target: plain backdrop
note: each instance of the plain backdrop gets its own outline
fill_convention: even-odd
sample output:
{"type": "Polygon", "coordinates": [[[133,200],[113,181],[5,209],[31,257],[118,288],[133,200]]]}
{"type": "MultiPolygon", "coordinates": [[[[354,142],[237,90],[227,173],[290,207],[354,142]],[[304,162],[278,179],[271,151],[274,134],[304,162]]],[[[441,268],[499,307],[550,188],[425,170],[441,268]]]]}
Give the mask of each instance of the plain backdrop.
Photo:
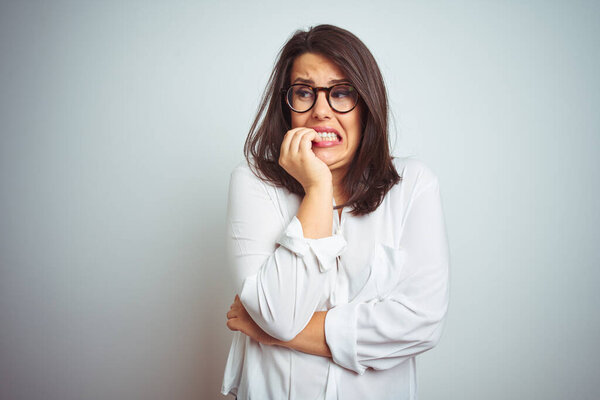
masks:
{"type": "Polygon", "coordinates": [[[365,42],[378,60],[387,84],[393,118],[390,129],[396,155],[414,155],[427,163],[439,176],[451,250],[451,302],[445,332],[438,347],[417,358],[420,399],[598,399],[600,369],[600,245],[599,180],[600,162],[600,3],[589,1],[425,1],[263,2],[89,1],[1,1],[0,16],[0,399],[4,400],[179,400],[220,399],[221,378],[231,339],[224,317],[234,296],[224,254],[224,223],[229,173],[242,158],[242,146],[279,48],[296,29],[327,22],[350,30],[365,42]]]}

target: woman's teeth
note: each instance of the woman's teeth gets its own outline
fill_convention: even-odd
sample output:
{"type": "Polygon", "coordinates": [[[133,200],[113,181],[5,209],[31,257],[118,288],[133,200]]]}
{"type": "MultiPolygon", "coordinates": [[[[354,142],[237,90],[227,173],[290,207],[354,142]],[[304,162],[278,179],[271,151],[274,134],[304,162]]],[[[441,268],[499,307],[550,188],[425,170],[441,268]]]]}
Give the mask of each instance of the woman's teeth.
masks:
{"type": "Polygon", "coordinates": [[[337,141],[338,139],[336,134],[332,132],[317,132],[320,138],[325,141],[337,141]]]}

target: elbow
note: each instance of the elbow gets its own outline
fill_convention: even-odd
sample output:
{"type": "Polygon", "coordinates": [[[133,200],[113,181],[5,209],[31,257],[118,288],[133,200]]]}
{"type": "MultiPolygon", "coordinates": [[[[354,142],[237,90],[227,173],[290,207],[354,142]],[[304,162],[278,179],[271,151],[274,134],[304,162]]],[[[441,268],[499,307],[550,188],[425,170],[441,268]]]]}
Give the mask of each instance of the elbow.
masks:
{"type": "Polygon", "coordinates": [[[244,285],[240,295],[240,299],[246,310],[253,321],[257,323],[262,330],[274,338],[284,342],[292,341],[304,328],[308,323],[312,316],[312,312],[306,314],[306,317],[300,318],[296,315],[305,313],[300,313],[294,308],[292,303],[278,300],[269,300],[268,296],[256,296],[255,289],[248,285],[244,285]]]}
{"type": "Polygon", "coordinates": [[[421,346],[423,349],[423,351],[427,351],[432,349],[437,346],[441,338],[441,329],[434,331],[431,336],[422,341],[421,346]]]}
{"type": "Polygon", "coordinates": [[[286,342],[290,341],[296,337],[301,332],[304,327],[299,325],[297,320],[291,317],[294,311],[286,310],[275,310],[269,307],[260,307],[259,305],[248,302],[242,296],[241,300],[251,319],[265,332],[272,337],[281,341],[286,342]]]}
{"type": "Polygon", "coordinates": [[[433,311],[429,310],[420,310],[414,314],[417,318],[413,320],[414,324],[410,330],[405,333],[401,340],[405,345],[406,349],[413,349],[414,354],[419,354],[427,351],[437,346],[441,338],[445,322],[446,309],[433,311]]]}
{"type": "Polygon", "coordinates": [[[443,330],[444,324],[444,319],[440,318],[435,320],[430,326],[429,331],[427,335],[421,338],[419,345],[423,352],[427,351],[437,346],[441,338],[443,330]]]}
{"type": "Polygon", "coordinates": [[[281,321],[271,321],[271,323],[267,322],[267,325],[263,328],[270,336],[283,342],[288,342],[292,340],[299,334],[302,329],[295,326],[290,322],[292,321],[287,322],[281,321]]]}
{"type": "Polygon", "coordinates": [[[444,329],[448,307],[447,294],[443,301],[435,311],[427,313],[425,313],[424,324],[427,328],[425,332],[427,332],[426,336],[423,339],[423,343],[424,351],[431,349],[437,346],[441,338],[444,329]]]}

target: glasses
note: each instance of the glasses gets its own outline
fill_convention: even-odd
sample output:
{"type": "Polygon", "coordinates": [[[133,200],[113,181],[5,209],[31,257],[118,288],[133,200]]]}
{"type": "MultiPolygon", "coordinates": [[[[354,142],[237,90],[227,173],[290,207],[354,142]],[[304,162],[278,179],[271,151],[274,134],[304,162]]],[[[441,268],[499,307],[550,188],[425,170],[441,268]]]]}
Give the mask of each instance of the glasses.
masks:
{"type": "Polygon", "coordinates": [[[359,97],[358,93],[352,85],[345,83],[334,85],[330,87],[314,87],[304,84],[293,84],[287,89],[281,90],[285,95],[286,102],[292,111],[299,113],[303,113],[308,111],[315,105],[319,91],[325,91],[327,100],[330,107],[335,111],[339,113],[347,113],[353,110],[357,105],[359,97]]]}

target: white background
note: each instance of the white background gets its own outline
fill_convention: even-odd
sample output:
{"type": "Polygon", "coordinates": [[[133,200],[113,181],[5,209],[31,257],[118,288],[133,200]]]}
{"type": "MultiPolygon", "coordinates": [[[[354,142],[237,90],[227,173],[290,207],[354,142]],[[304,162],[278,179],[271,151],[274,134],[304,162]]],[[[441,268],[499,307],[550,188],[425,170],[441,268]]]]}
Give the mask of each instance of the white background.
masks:
{"type": "Polygon", "coordinates": [[[440,177],[451,250],[451,304],[444,335],[438,347],[418,358],[420,399],[597,399],[600,370],[600,272],[600,214],[598,205],[600,160],[600,4],[582,1],[514,1],[394,2],[390,1],[284,2],[60,1],[2,1],[0,15],[0,399],[117,400],[217,399],[231,335],[225,326],[225,314],[234,296],[224,260],[224,223],[229,173],[242,158],[243,143],[279,48],[296,29],[328,22],[352,30],[372,50],[385,76],[394,117],[395,155],[415,155],[426,162],[440,177]]]}

